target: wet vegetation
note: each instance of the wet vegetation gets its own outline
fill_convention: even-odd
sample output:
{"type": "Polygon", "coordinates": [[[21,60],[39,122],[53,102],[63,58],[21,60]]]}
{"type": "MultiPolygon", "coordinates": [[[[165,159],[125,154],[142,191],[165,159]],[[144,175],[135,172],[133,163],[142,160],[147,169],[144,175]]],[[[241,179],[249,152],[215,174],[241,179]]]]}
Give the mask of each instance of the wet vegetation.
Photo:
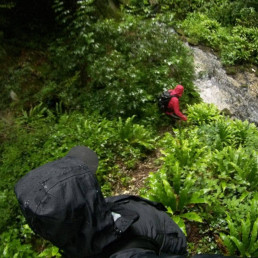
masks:
{"type": "Polygon", "coordinates": [[[221,114],[215,106],[202,103],[193,83],[194,75],[192,54],[183,41],[187,40],[192,44],[205,45],[214,49],[225,65],[257,65],[257,1],[223,0],[210,1],[196,0],[168,1],[164,0],[142,1],[125,0],[101,1],[97,0],[43,1],[8,1],[0,0],[0,85],[1,89],[0,116],[0,176],[0,255],[4,257],[60,257],[58,249],[32,232],[20,212],[13,190],[17,180],[32,169],[48,162],[63,157],[74,145],[86,145],[96,151],[100,161],[97,176],[105,197],[113,194],[115,179],[130,184],[130,179],[122,172],[122,167],[137,174],[137,166],[155,152],[161,153],[155,162],[157,169],[151,172],[139,194],[149,199],[161,202],[167,207],[168,212],[188,237],[188,250],[190,255],[197,253],[215,253],[236,255],[244,257],[258,256],[258,196],[257,192],[258,176],[258,128],[247,121],[234,120],[221,114]],[[180,105],[188,117],[188,123],[179,123],[172,127],[170,121],[158,111],[156,100],[158,95],[165,89],[171,88],[180,83],[186,87],[180,105]]]}

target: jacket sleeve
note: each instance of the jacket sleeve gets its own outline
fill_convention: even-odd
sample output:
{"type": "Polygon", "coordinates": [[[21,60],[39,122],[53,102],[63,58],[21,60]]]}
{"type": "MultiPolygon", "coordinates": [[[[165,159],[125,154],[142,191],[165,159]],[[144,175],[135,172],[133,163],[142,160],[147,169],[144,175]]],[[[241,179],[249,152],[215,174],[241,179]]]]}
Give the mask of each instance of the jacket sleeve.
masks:
{"type": "Polygon", "coordinates": [[[187,117],[183,115],[180,111],[179,102],[178,98],[172,98],[169,104],[172,104],[174,113],[176,115],[181,119],[185,121],[187,121],[187,117]]]}

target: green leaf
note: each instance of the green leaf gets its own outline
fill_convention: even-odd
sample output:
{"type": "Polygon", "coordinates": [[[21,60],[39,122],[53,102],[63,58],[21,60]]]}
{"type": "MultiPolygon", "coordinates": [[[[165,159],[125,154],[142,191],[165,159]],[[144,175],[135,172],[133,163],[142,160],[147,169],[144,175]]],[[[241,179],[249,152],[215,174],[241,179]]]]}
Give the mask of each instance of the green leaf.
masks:
{"type": "Polygon", "coordinates": [[[189,189],[185,188],[180,191],[179,199],[177,207],[177,210],[181,211],[188,203],[189,205],[189,189]]]}
{"type": "Polygon", "coordinates": [[[246,254],[245,250],[244,245],[240,240],[233,236],[229,236],[229,237],[235,244],[240,252],[242,256],[245,256],[246,254]]]}
{"type": "Polygon", "coordinates": [[[202,218],[195,212],[187,212],[189,213],[181,214],[180,213],[180,217],[190,220],[190,221],[203,222],[202,218]]]}
{"type": "Polygon", "coordinates": [[[193,193],[190,200],[189,199],[189,203],[193,204],[204,203],[209,203],[204,199],[206,198],[202,198],[200,197],[201,193],[200,192],[197,192],[193,193]]]}
{"type": "Polygon", "coordinates": [[[253,247],[254,243],[257,239],[258,227],[258,218],[257,218],[253,225],[253,226],[251,234],[250,244],[248,249],[250,253],[252,253],[251,251],[253,247]]]}
{"type": "Polygon", "coordinates": [[[248,193],[250,192],[246,191],[242,193],[239,199],[241,201],[242,201],[250,194],[248,193]]]}
{"type": "Polygon", "coordinates": [[[256,197],[256,196],[252,199],[251,203],[250,212],[250,217],[252,222],[254,222],[257,216],[258,208],[257,209],[258,204],[257,206],[258,203],[256,197]]]}
{"type": "Polygon", "coordinates": [[[172,207],[166,207],[167,209],[167,213],[171,215],[175,214],[174,213],[172,209],[170,208],[172,207]]]}
{"type": "Polygon", "coordinates": [[[59,250],[57,247],[53,246],[46,248],[45,250],[38,255],[38,257],[61,257],[61,253],[60,255],[59,250]]]}
{"type": "Polygon", "coordinates": [[[230,232],[230,235],[236,237],[238,237],[238,233],[237,229],[229,216],[228,214],[227,216],[227,221],[230,232]]]}
{"type": "Polygon", "coordinates": [[[249,237],[251,224],[250,220],[250,216],[249,215],[245,221],[242,220],[241,223],[242,240],[243,245],[245,249],[247,249],[249,245],[249,237]]]}
{"type": "Polygon", "coordinates": [[[173,211],[177,210],[176,209],[176,197],[173,190],[171,186],[167,180],[163,179],[162,181],[164,186],[164,189],[167,195],[168,201],[169,204],[173,211]]]}
{"type": "Polygon", "coordinates": [[[183,232],[186,236],[187,234],[186,229],[184,221],[180,216],[176,215],[177,216],[173,216],[172,218],[174,221],[179,227],[183,232]]]}
{"type": "Polygon", "coordinates": [[[229,255],[234,255],[236,251],[236,248],[232,243],[229,237],[222,233],[220,233],[220,236],[223,242],[223,243],[226,247],[229,253],[229,255]]]}
{"type": "Polygon", "coordinates": [[[224,181],[222,181],[221,184],[222,191],[224,192],[227,187],[227,183],[224,181]]]}
{"type": "Polygon", "coordinates": [[[175,190],[175,193],[178,194],[179,194],[181,185],[182,184],[181,180],[181,176],[179,163],[177,160],[175,163],[175,166],[173,166],[173,186],[175,190]]]}
{"type": "Polygon", "coordinates": [[[251,254],[255,253],[258,249],[258,241],[254,243],[251,248],[249,253],[251,254]]]}

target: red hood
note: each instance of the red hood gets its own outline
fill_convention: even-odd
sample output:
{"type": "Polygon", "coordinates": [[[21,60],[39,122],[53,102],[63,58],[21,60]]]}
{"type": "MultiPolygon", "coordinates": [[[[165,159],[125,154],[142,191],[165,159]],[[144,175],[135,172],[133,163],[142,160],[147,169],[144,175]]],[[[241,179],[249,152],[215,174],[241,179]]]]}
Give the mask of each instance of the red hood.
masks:
{"type": "Polygon", "coordinates": [[[177,95],[180,97],[181,97],[184,91],[184,87],[181,85],[177,85],[173,91],[172,90],[172,94],[177,95]]]}

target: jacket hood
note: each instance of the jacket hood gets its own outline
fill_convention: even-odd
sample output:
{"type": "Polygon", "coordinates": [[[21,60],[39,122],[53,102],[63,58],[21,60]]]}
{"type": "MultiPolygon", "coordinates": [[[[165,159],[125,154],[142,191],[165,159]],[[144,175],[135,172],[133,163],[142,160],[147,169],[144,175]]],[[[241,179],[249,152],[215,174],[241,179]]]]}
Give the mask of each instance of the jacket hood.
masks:
{"type": "Polygon", "coordinates": [[[173,94],[175,94],[179,96],[180,97],[181,97],[184,91],[184,87],[181,85],[177,85],[173,91],[173,94]]]}
{"type": "Polygon", "coordinates": [[[90,148],[83,146],[76,146],[70,150],[66,156],[72,158],[77,159],[87,165],[91,172],[94,173],[95,173],[98,167],[98,158],[95,152],[90,149],[90,148]]]}

